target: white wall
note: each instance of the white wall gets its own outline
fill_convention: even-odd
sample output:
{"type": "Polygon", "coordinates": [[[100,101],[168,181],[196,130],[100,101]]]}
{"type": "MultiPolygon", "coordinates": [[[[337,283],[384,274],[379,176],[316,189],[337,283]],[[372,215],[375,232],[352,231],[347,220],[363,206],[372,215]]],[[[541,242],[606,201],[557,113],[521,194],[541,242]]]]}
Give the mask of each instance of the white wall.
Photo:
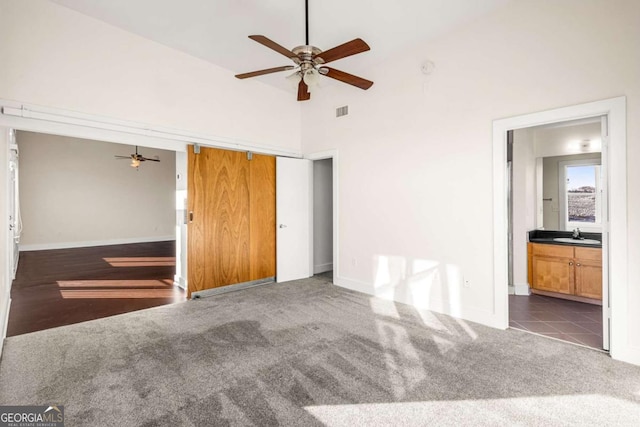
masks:
{"type": "Polygon", "coordinates": [[[114,155],[129,155],[135,152],[135,147],[124,145],[20,131],[15,135],[20,151],[20,199],[23,227],[20,250],[32,250],[144,241],[175,239],[175,173],[176,161],[174,152],[140,147],[138,152],[148,158],[159,157],[160,162],[145,162],[137,169],[130,167],[130,160],[116,160],[114,155]]]}
{"type": "Polygon", "coordinates": [[[0,57],[3,65],[0,69],[0,98],[189,131],[272,147],[300,150],[300,109],[294,94],[279,90],[256,81],[235,79],[232,72],[127,32],[48,1],[20,1],[0,0],[0,57]]]}
{"type": "Polygon", "coordinates": [[[528,295],[528,278],[527,245],[527,232],[535,228],[536,213],[535,208],[536,184],[534,148],[534,132],[531,128],[514,130],[513,160],[513,263],[514,283],[516,294],[528,295]]]}
{"type": "Polygon", "coordinates": [[[548,230],[560,230],[561,217],[559,206],[560,201],[559,188],[559,162],[565,161],[576,160],[595,159],[601,162],[601,157],[600,153],[589,153],[587,154],[547,157],[543,158],[543,197],[553,199],[543,203],[543,214],[544,228],[548,230]]]}
{"type": "Polygon", "coordinates": [[[313,165],[313,234],[314,274],[329,271],[333,269],[333,195],[332,188],[333,184],[332,177],[332,159],[314,160],[313,165]]]}
{"type": "MultiPolygon", "coordinates": [[[[598,1],[565,0],[559,3],[522,0],[470,23],[438,39],[421,43],[360,74],[376,83],[366,92],[343,84],[328,85],[303,107],[304,153],[335,149],[339,150],[339,248],[340,276],[335,279],[338,284],[450,313],[488,324],[494,324],[492,148],[492,120],[625,95],[628,117],[640,116],[640,55],[636,54],[640,32],[640,3],[634,0],[598,1]],[[436,64],[431,76],[422,75],[420,65],[428,58],[436,64]],[[335,119],[335,106],[349,104],[350,116],[335,119]]],[[[628,272],[629,330],[629,346],[640,350],[640,263],[630,263],[628,272]]],[[[640,211],[640,168],[628,168],[628,241],[640,241],[640,216],[630,214],[640,211]]],[[[640,161],[640,122],[629,119],[627,129],[629,166],[640,161]]],[[[640,259],[640,245],[629,245],[629,259],[640,259]]]]}

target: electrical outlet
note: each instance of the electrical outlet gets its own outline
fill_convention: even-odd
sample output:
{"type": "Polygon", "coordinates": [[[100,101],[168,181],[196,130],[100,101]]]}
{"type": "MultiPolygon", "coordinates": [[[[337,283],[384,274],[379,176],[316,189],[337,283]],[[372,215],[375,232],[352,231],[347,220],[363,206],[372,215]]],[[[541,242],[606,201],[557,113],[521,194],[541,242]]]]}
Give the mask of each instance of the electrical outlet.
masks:
{"type": "Polygon", "coordinates": [[[465,278],[463,284],[464,287],[466,288],[470,288],[470,280],[465,278]]]}

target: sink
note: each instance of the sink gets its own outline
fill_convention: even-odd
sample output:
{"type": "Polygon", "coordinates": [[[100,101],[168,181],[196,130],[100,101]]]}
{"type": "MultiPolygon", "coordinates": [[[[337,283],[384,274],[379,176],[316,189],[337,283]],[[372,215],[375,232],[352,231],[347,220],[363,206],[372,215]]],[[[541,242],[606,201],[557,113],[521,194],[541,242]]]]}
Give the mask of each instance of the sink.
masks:
{"type": "Polygon", "coordinates": [[[584,239],[562,238],[554,238],[553,240],[558,242],[567,243],[589,244],[601,244],[601,241],[593,239],[584,239]]]}

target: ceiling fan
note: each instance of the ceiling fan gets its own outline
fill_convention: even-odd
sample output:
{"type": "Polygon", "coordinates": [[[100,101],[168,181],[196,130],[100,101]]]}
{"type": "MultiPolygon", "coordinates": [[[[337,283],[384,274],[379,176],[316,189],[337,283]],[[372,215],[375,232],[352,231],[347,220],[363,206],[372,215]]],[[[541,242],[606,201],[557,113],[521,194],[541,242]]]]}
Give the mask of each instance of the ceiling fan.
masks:
{"type": "Polygon", "coordinates": [[[135,168],[139,167],[141,162],[147,161],[160,162],[160,160],[156,158],[157,159],[149,158],[145,157],[138,153],[138,146],[135,146],[135,150],[136,150],[135,154],[131,154],[130,156],[123,156],[115,155],[116,160],[117,159],[127,159],[131,160],[131,162],[130,166],[135,168]]]}
{"type": "Polygon", "coordinates": [[[369,46],[362,39],[358,38],[323,52],[318,48],[309,44],[308,5],[308,0],[305,0],[305,44],[289,50],[262,35],[250,35],[249,38],[291,59],[296,65],[283,66],[235,75],[239,79],[243,79],[278,72],[297,69],[294,73],[286,78],[294,83],[298,81],[298,88],[297,101],[310,100],[309,86],[314,86],[318,83],[320,74],[357,87],[366,90],[372,86],[373,82],[362,78],[324,65],[330,62],[370,50],[369,46]]]}

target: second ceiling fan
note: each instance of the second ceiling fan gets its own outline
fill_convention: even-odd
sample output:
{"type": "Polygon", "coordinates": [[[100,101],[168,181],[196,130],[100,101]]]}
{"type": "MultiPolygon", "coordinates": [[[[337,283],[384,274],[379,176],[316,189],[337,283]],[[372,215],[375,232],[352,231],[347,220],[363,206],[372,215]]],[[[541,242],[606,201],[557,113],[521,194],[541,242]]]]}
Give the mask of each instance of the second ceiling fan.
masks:
{"type": "Polygon", "coordinates": [[[323,51],[316,47],[309,44],[308,5],[308,0],[305,0],[305,44],[289,50],[262,35],[250,35],[249,38],[291,59],[295,64],[239,74],[234,77],[242,79],[289,70],[298,69],[287,79],[299,80],[297,101],[310,100],[309,86],[317,84],[320,74],[365,90],[372,86],[373,82],[362,78],[324,65],[330,62],[370,50],[369,46],[362,39],[358,38],[328,50],[323,51]]]}

